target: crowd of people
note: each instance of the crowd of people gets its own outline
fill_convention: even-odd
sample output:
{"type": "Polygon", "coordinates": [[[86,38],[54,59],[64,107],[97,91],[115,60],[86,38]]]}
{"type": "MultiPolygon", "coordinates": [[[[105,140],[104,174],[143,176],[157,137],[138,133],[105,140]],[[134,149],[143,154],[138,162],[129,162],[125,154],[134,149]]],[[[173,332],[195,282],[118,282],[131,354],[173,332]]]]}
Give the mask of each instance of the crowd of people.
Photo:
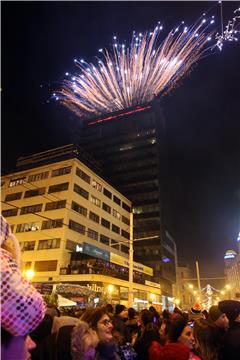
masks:
{"type": "Polygon", "coordinates": [[[20,251],[19,246],[6,221],[1,216],[1,352],[1,360],[150,360],[236,360],[240,358],[240,302],[233,300],[224,300],[213,306],[208,311],[193,307],[187,312],[182,312],[177,306],[172,313],[165,309],[160,313],[152,306],[139,312],[132,308],[127,308],[121,304],[100,306],[96,308],[81,309],[66,313],[60,311],[53,305],[45,304],[39,292],[23,278],[20,269],[20,251]]]}

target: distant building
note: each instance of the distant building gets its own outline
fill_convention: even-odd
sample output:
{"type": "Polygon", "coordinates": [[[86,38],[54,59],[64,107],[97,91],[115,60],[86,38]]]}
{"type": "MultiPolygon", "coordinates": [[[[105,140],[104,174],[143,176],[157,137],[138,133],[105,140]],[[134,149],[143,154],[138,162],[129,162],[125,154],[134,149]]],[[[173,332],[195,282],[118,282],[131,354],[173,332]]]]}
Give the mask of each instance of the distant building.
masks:
{"type": "MultiPolygon", "coordinates": [[[[21,245],[23,265],[23,270],[34,269],[35,275],[32,282],[42,284],[80,284],[102,294],[107,292],[108,286],[111,285],[111,298],[117,302],[126,302],[128,297],[128,262],[131,202],[89,167],[94,168],[101,173],[101,167],[79,148],[73,145],[65,146],[18,159],[16,170],[2,177],[2,214],[8,221],[21,245]]],[[[134,267],[134,292],[135,304],[145,305],[154,299],[156,303],[160,304],[160,285],[154,282],[154,275],[151,267],[135,262],[134,267]]]]}
{"type": "Polygon", "coordinates": [[[191,286],[191,281],[189,280],[192,276],[190,268],[187,266],[177,266],[177,279],[176,284],[174,288],[174,295],[179,301],[179,305],[183,311],[188,311],[190,307],[194,304],[194,299],[193,290],[188,286],[191,286]]]}
{"type": "Polygon", "coordinates": [[[240,251],[237,255],[237,252],[233,250],[228,250],[225,255],[224,257],[225,269],[225,274],[227,286],[229,287],[227,291],[228,291],[228,297],[232,299],[240,300],[240,251]]]}
{"type": "Polygon", "coordinates": [[[132,201],[134,217],[134,239],[138,239],[134,243],[134,253],[135,259],[153,268],[156,279],[161,285],[163,296],[172,297],[172,286],[176,279],[176,246],[174,241],[165,225],[164,216],[164,183],[166,179],[165,167],[166,149],[164,145],[164,121],[158,105],[152,103],[127,109],[83,122],[80,137],[80,144],[98,161],[102,164],[104,176],[111,181],[118,190],[132,201]]]}

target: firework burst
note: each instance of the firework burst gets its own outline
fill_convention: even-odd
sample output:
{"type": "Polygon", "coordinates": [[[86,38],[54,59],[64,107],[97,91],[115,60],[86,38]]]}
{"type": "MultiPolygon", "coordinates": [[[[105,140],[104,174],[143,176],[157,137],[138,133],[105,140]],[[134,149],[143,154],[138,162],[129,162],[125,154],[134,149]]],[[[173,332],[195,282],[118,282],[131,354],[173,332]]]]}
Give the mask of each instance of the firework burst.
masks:
{"type": "Polygon", "coordinates": [[[129,47],[118,43],[115,36],[111,52],[100,48],[101,58],[97,58],[96,64],[88,63],[83,60],[74,60],[79,72],[73,76],[67,73],[61,90],[54,94],[55,98],[80,117],[87,118],[120,110],[151,101],[155,97],[161,96],[170,92],[180,80],[208,49],[214,48],[209,43],[213,34],[212,25],[214,21],[214,15],[209,19],[203,18],[188,29],[183,22],[168,34],[165,39],[160,40],[162,28],[160,22],[152,32],[147,32],[138,34],[134,33],[129,47]]]}

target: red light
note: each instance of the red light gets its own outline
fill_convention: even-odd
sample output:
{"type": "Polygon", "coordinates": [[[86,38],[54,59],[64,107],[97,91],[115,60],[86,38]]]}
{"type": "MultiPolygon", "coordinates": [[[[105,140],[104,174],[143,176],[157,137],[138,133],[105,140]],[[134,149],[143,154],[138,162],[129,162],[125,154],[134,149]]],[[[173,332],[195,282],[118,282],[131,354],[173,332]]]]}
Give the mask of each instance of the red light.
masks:
{"type": "Polygon", "coordinates": [[[88,122],[88,126],[107,121],[110,121],[114,119],[135,113],[144,111],[152,107],[150,106],[142,107],[138,106],[133,110],[122,113],[118,115],[115,115],[111,116],[101,119],[95,120],[89,123],[88,122]]]}

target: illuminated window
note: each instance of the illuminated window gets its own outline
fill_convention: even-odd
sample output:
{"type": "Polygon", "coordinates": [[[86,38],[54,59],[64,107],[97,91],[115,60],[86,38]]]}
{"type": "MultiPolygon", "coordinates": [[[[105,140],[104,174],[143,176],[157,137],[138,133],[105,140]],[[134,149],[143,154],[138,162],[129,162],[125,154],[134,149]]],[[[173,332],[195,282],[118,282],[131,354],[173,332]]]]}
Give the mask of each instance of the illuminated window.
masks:
{"type": "Polygon", "coordinates": [[[92,186],[99,191],[102,192],[102,185],[97,182],[98,181],[92,180],[92,186]]]}
{"type": "Polygon", "coordinates": [[[91,196],[90,201],[95,205],[99,207],[101,207],[101,203],[100,199],[97,198],[93,196],[91,196]]]}
{"type": "Polygon", "coordinates": [[[24,178],[13,179],[15,180],[10,180],[9,187],[13,187],[24,183],[26,179],[26,177],[22,177],[24,178]]]}
{"type": "Polygon", "coordinates": [[[121,220],[121,215],[118,211],[117,212],[114,208],[113,211],[112,215],[119,220],[121,220]]]}
{"type": "Polygon", "coordinates": [[[50,171],[45,171],[47,172],[44,172],[36,174],[30,175],[28,178],[28,182],[32,182],[42,180],[48,178],[49,172],[50,171]]]}
{"type": "Polygon", "coordinates": [[[35,247],[35,241],[24,241],[26,242],[21,242],[20,245],[22,251],[33,251],[35,247]]]}
{"type": "Polygon", "coordinates": [[[16,228],[16,233],[21,232],[23,232],[36,231],[40,229],[40,224],[37,222],[30,222],[32,223],[28,223],[18,224],[16,228]]]}

